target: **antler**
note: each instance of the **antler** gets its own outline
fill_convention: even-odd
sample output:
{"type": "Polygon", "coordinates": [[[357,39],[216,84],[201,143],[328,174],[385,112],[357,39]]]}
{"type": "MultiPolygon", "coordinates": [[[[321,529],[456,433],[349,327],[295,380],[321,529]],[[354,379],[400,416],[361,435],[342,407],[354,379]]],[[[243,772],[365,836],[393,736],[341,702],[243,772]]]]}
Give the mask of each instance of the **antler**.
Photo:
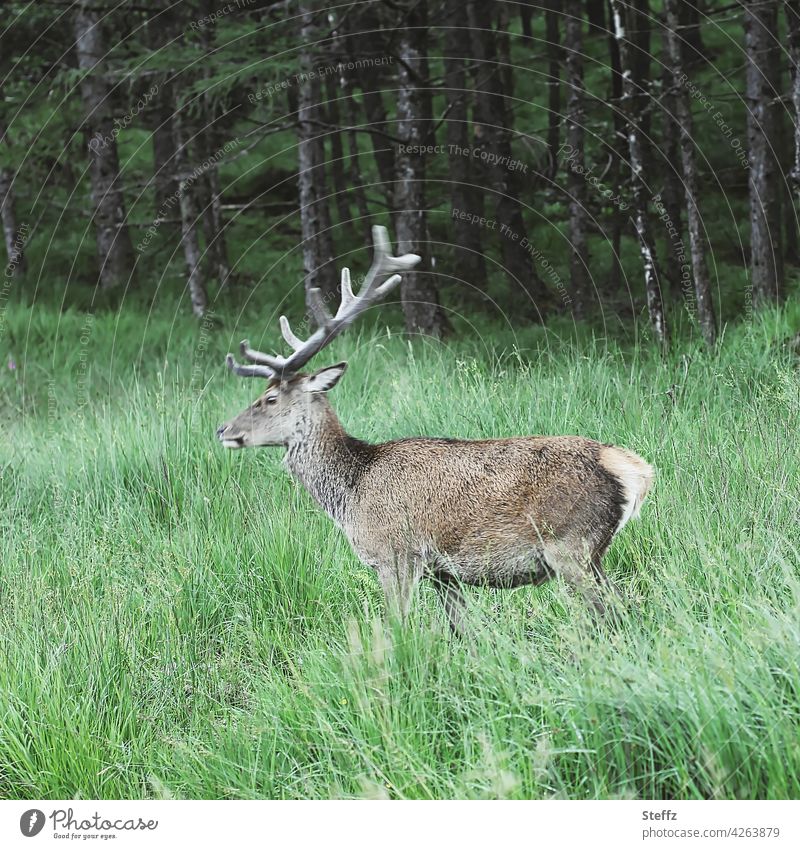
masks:
{"type": "Polygon", "coordinates": [[[241,342],[241,353],[252,365],[239,365],[230,353],[226,358],[227,365],[235,374],[245,377],[257,377],[285,379],[295,373],[323,348],[355,321],[357,317],[395,288],[402,278],[398,272],[411,270],[421,259],[417,254],[408,254],[398,257],[391,256],[391,246],[386,228],[381,226],[373,226],[372,231],[374,250],[373,261],[358,295],[353,294],[349,269],[343,268],[341,274],[341,301],[335,316],[331,315],[318,288],[309,290],[309,307],[318,325],[318,329],[304,342],[293,333],[285,316],[279,317],[282,336],[294,351],[288,358],[269,355],[251,349],[247,341],[241,342]]]}

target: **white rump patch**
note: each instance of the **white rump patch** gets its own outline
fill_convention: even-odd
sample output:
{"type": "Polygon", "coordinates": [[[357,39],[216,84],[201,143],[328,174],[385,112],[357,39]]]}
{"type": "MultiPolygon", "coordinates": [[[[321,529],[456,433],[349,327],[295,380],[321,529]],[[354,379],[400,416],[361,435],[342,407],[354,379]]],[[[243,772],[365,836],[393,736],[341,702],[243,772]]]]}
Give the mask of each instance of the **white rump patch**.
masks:
{"type": "Polygon", "coordinates": [[[654,468],[637,455],[624,449],[615,447],[607,447],[602,450],[600,456],[600,464],[618,480],[622,487],[625,498],[621,519],[617,531],[621,530],[630,519],[638,516],[642,505],[648,493],[654,477],[654,468]]]}

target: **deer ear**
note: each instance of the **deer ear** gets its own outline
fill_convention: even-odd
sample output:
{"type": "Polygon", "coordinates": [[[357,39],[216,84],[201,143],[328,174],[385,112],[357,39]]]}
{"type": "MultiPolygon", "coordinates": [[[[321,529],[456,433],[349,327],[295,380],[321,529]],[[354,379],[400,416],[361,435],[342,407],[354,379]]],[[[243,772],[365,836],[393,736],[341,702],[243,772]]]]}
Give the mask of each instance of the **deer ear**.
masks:
{"type": "Polygon", "coordinates": [[[303,386],[304,391],[313,393],[320,392],[326,392],[333,388],[342,376],[347,367],[347,362],[342,362],[332,366],[323,368],[319,370],[305,379],[303,386]]]}

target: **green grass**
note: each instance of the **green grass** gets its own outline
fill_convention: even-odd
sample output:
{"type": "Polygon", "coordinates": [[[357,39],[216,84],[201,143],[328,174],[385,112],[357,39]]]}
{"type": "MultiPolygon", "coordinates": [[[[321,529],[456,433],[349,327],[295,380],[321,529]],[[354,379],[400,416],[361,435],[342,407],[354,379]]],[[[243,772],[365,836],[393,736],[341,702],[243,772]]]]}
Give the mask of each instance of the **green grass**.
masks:
{"type": "MultiPolygon", "coordinates": [[[[717,355],[689,348],[661,361],[654,351],[596,339],[562,343],[553,332],[467,334],[445,347],[414,344],[376,329],[337,342],[329,358],[350,357],[351,368],[332,398],[350,432],[374,440],[419,433],[471,437],[574,432],[631,447],[656,464],[658,484],[641,517],[613,544],[605,565],[629,598],[629,612],[617,631],[593,631],[579,603],[558,584],[512,592],[469,591],[481,632],[472,652],[450,639],[435,596],[422,587],[407,630],[385,629],[378,581],[354,558],[341,534],[284,473],[277,449],[226,453],[215,444],[214,427],[245,404],[257,387],[224,374],[222,356],[244,327],[202,333],[189,319],[145,315],[133,308],[89,322],[78,312],[11,306],[4,317],[18,369],[0,375],[0,415],[6,433],[0,448],[0,797],[471,797],[797,797],[800,793],[800,561],[797,425],[800,404],[797,364],[779,342],[799,323],[797,307],[727,333],[717,355]]],[[[261,319],[242,319],[254,344],[261,319]]]]}

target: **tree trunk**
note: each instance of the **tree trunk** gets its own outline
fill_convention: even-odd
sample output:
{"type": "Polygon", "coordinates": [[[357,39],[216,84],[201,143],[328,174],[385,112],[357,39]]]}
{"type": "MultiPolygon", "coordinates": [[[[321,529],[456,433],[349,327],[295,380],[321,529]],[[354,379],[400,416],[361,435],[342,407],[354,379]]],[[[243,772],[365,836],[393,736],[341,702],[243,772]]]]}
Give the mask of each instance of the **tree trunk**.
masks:
{"type": "Polygon", "coordinates": [[[701,27],[701,14],[703,3],[699,0],[679,0],[679,19],[681,27],[680,38],[682,57],[683,68],[705,61],[705,48],[702,40],[701,27]]]}
{"type": "MultiPolygon", "coordinates": [[[[790,173],[790,180],[794,203],[790,197],[788,204],[790,213],[787,217],[787,228],[795,235],[793,240],[787,239],[787,243],[797,242],[798,219],[795,203],[800,204],[800,0],[789,0],[784,5],[787,23],[791,76],[791,91],[793,122],[793,162],[790,173]]],[[[794,260],[799,261],[798,252],[796,248],[794,260]]]]}
{"type": "MultiPolygon", "coordinates": [[[[444,33],[444,74],[443,87],[450,105],[446,119],[446,134],[451,202],[451,220],[454,250],[453,276],[460,282],[483,290],[486,279],[486,269],[482,246],[482,235],[480,229],[470,222],[459,217],[459,213],[466,210],[480,215],[476,202],[478,193],[473,187],[475,180],[469,148],[468,117],[468,93],[464,57],[470,56],[469,33],[452,26],[446,26],[444,33]]],[[[463,8],[461,0],[445,0],[444,13],[446,21],[456,21],[463,8]]]]}
{"type": "MultiPolygon", "coordinates": [[[[608,38],[610,77],[610,101],[613,105],[613,139],[611,145],[611,163],[609,171],[609,181],[611,186],[618,186],[622,189],[628,145],[622,113],[622,74],[620,63],[619,45],[613,31],[613,13],[609,4],[609,14],[610,28],[608,38]]],[[[623,272],[621,261],[621,239],[625,218],[623,211],[618,204],[614,204],[611,213],[611,258],[608,288],[611,293],[617,293],[622,286],[623,272]]]]}
{"type": "Polygon", "coordinates": [[[547,88],[548,92],[548,125],[547,142],[550,159],[550,166],[547,174],[552,182],[557,177],[560,145],[561,97],[561,82],[560,75],[562,52],[560,44],[559,20],[562,10],[562,0],[547,0],[545,7],[545,28],[546,50],[548,62],[547,88]]]}
{"type": "MultiPolygon", "coordinates": [[[[308,306],[310,289],[318,288],[326,302],[333,302],[338,295],[338,282],[333,268],[334,254],[325,172],[325,149],[322,125],[324,116],[320,107],[321,92],[319,78],[315,71],[317,63],[311,49],[321,36],[319,22],[322,14],[319,3],[306,2],[300,5],[299,10],[302,17],[301,36],[303,47],[300,59],[300,67],[303,75],[299,93],[298,114],[298,161],[299,169],[298,178],[306,302],[308,306]]],[[[313,321],[313,314],[309,309],[309,316],[313,321]]]]}
{"type": "Polygon", "coordinates": [[[675,95],[676,87],[671,69],[668,35],[665,28],[662,32],[662,94],[660,105],[662,138],[661,151],[661,162],[664,176],[661,196],[653,199],[663,204],[663,212],[667,220],[663,224],[667,245],[664,277],[668,282],[672,299],[678,303],[684,297],[681,267],[685,262],[682,221],[683,217],[684,194],[680,171],[680,142],[675,95]]]}
{"type": "Polygon", "coordinates": [[[626,30],[626,20],[621,0],[611,0],[615,35],[618,46],[623,83],[622,106],[628,126],[629,157],[632,174],[632,186],[635,223],[644,270],[645,289],[649,316],[655,338],[658,344],[664,348],[669,340],[664,314],[657,260],[650,226],[647,197],[647,188],[643,181],[643,158],[641,114],[635,110],[636,93],[632,75],[626,30]]]}
{"type": "Polygon", "coordinates": [[[518,3],[521,25],[522,35],[529,38],[532,36],[532,30],[531,26],[532,14],[531,4],[530,0],[522,0],[518,3]]]}
{"type": "Polygon", "coordinates": [[[494,193],[496,206],[496,219],[502,247],[502,258],[505,271],[522,288],[526,302],[525,310],[528,314],[541,316],[550,306],[551,298],[544,285],[534,272],[531,257],[532,246],[526,235],[524,220],[514,175],[511,141],[506,122],[505,98],[502,89],[490,5],[483,0],[469,0],[469,24],[473,38],[473,54],[477,62],[475,102],[475,132],[480,152],[486,157],[491,156],[495,161],[484,158],[480,159],[484,183],[494,193]]]}
{"type": "MultiPolygon", "coordinates": [[[[331,128],[329,135],[331,143],[330,169],[335,196],[335,201],[339,227],[343,232],[348,233],[352,232],[351,214],[349,200],[349,189],[344,170],[344,152],[340,125],[339,92],[341,85],[341,80],[329,74],[326,79],[326,94],[328,101],[328,117],[327,122],[331,128]]],[[[337,56],[334,61],[339,61],[337,56]]]]}
{"type": "Polygon", "coordinates": [[[155,207],[156,216],[161,217],[168,204],[169,199],[176,190],[171,178],[174,170],[173,158],[175,154],[174,137],[172,122],[172,113],[167,101],[163,107],[159,108],[155,115],[155,125],[152,136],[155,207]]]}
{"type": "Polygon", "coordinates": [[[173,127],[175,134],[175,156],[176,180],[179,196],[182,238],[181,242],[187,269],[187,281],[193,313],[198,317],[202,317],[206,311],[207,303],[206,285],[201,262],[202,255],[197,234],[197,225],[199,217],[199,207],[196,200],[196,185],[199,175],[190,169],[186,146],[189,135],[184,126],[185,118],[176,108],[173,117],[173,127]]]}
{"type": "Polygon", "coordinates": [[[746,78],[747,121],[750,170],[749,179],[751,235],[751,284],[753,288],[753,300],[756,305],[769,305],[777,301],[783,288],[783,257],[781,231],[781,204],[780,167],[777,155],[779,147],[779,111],[780,77],[778,59],[780,44],[773,35],[778,31],[777,2],[771,1],[745,5],[744,16],[745,40],[747,59],[746,78]]]}
{"type": "Polygon", "coordinates": [[[24,244],[26,236],[26,229],[18,226],[13,185],[15,173],[11,168],[1,168],[0,173],[0,216],[3,228],[7,259],[5,271],[6,279],[23,276],[25,269],[25,263],[24,244]]]}
{"type": "Polygon", "coordinates": [[[570,272],[574,303],[574,314],[579,318],[585,314],[589,291],[585,166],[584,141],[585,108],[584,101],[583,56],[583,3],[579,0],[565,0],[565,44],[568,97],[566,115],[566,138],[570,153],[571,167],[567,168],[567,191],[569,199],[569,237],[571,245],[570,272]]]}
{"type": "Polygon", "coordinates": [[[421,255],[423,260],[416,270],[403,275],[401,297],[407,331],[440,338],[445,328],[444,318],[426,260],[427,255],[424,189],[425,172],[423,156],[408,152],[408,147],[420,145],[426,133],[423,115],[425,106],[419,82],[428,83],[423,75],[427,46],[427,10],[425,0],[411,0],[399,37],[398,54],[397,133],[402,142],[398,147],[396,188],[394,201],[398,255],[413,252],[421,255]]]}
{"type": "Polygon", "coordinates": [[[106,49],[97,12],[83,2],[74,15],[74,34],[78,65],[83,74],[80,85],[82,99],[86,110],[85,125],[89,148],[90,176],[100,284],[102,288],[110,288],[127,283],[132,279],[134,268],[134,255],[126,218],[125,205],[121,185],[115,128],[113,122],[108,86],[103,74],[103,59],[106,49]]]}
{"type": "Polygon", "coordinates": [[[361,173],[360,154],[356,129],[358,118],[357,104],[351,93],[351,78],[347,75],[344,79],[348,80],[346,101],[350,126],[347,134],[348,142],[348,163],[349,179],[358,212],[359,230],[366,245],[371,243],[371,220],[361,173]]]}
{"type": "Polygon", "coordinates": [[[706,344],[711,347],[716,343],[717,329],[706,259],[706,246],[703,230],[702,218],[698,205],[699,200],[697,167],[695,159],[693,125],[689,93],[684,83],[685,77],[682,64],[682,54],[678,32],[679,22],[679,8],[677,0],[664,0],[667,19],[667,35],[675,92],[675,102],[680,130],[680,143],[687,221],[696,304],[697,316],[706,344]]]}

